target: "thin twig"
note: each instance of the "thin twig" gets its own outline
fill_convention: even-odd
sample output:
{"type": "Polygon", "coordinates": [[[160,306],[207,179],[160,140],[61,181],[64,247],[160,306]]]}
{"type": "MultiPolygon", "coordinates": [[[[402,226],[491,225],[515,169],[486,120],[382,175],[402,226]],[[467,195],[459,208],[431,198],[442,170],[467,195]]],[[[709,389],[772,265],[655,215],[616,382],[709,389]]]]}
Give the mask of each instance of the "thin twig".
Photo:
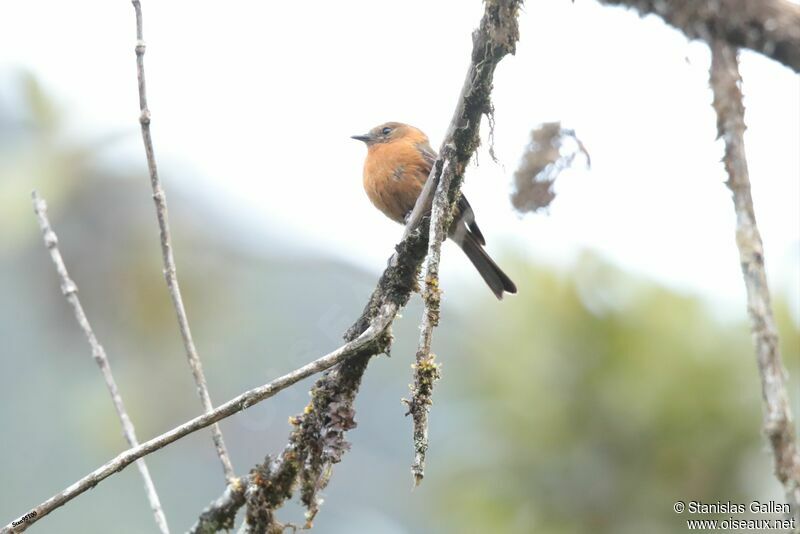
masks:
{"type": "Polygon", "coordinates": [[[717,40],[725,41],[732,46],[751,49],[777,61],[800,73],[800,6],[786,0],[598,0],[602,3],[610,5],[624,5],[636,9],[641,15],[652,14],[662,17],[664,21],[682,31],[690,38],[704,40],[710,44],[717,40]]]}
{"type": "MultiPolygon", "coordinates": [[[[137,68],[141,131],[144,144],[159,228],[163,263],[163,271],[169,292],[177,317],[186,354],[202,405],[206,412],[210,413],[213,409],[204,374],[202,365],[193,340],[176,273],[176,267],[172,247],[165,193],[162,187],[158,173],[150,129],[151,116],[147,103],[144,63],[145,44],[143,34],[142,12],[139,0],[131,0],[135,10],[137,43],[135,49],[137,61],[137,68]]],[[[233,466],[225,446],[222,434],[218,424],[213,424],[211,431],[216,450],[222,464],[225,477],[229,484],[235,478],[233,466]]]]}
{"type": "Polygon", "coordinates": [[[31,524],[93,487],[113,474],[122,470],[133,462],[190,434],[220,421],[275,395],[275,394],[312,375],[323,371],[362,352],[381,338],[397,313],[398,307],[388,302],[379,311],[365,332],[352,341],[346,343],[334,351],[270,382],[245,392],[214,409],[146,442],[127,450],[31,510],[27,513],[33,517],[19,525],[8,524],[0,530],[0,534],[23,531],[31,524]]]}
{"type": "MultiPolygon", "coordinates": [[[[85,313],[78,297],[78,288],[69,275],[58,247],[58,239],[50,224],[47,214],[46,202],[38,196],[37,192],[33,190],[32,195],[34,210],[42,232],[44,242],[54,264],[61,283],[61,290],[66,299],[73,309],[77,321],[84,333],[91,348],[92,355],[100,370],[110,394],[122,426],[125,438],[131,447],[139,446],[134,426],[126,410],[116,382],[113,376],[105,350],[97,339],[85,313]]],[[[136,463],[144,482],[146,493],[157,524],[161,533],[168,534],[169,530],[165,516],[154,484],[144,459],[139,459],[136,463]]]]}
{"type": "Polygon", "coordinates": [[[492,120],[492,107],[490,99],[494,70],[497,64],[505,55],[514,53],[519,34],[517,15],[522,2],[514,0],[485,2],[485,12],[479,28],[473,33],[472,60],[452,119],[438,158],[408,220],[405,236],[430,211],[433,224],[428,228],[430,232],[423,297],[425,304],[415,365],[415,380],[412,391],[412,399],[407,402],[414,421],[415,458],[412,468],[415,484],[419,484],[424,476],[425,458],[428,446],[428,417],[433,384],[439,377],[439,366],[434,361],[434,355],[430,352],[432,331],[439,321],[440,293],[438,274],[441,244],[446,235],[452,209],[458,197],[465,167],[479,143],[479,124],[484,113],[492,120]],[[441,189],[446,196],[433,194],[441,189]]]}
{"type": "Polygon", "coordinates": [[[787,375],[780,354],[778,333],[771,305],[771,299],[765,272],[763,247],[754,212],[743,135],[745,130],[744,115],[736,50],[725,43],[718,41],[712,44],[712,60],[710,74],[717,120],[718,136],[725,141],[724,163],[728,176],[727,184],[732,192],[737,221],[736,240],[747,294],[748,310],[761,380],[764,403],[764,431],[770,442],[774,456],[775,474],[783,486],[796,524],[796,532],[800,532],[800,460],[792,415],[786,390],[787,375]]]}
{"type": "Polygon", "coordinates": [[[440,366],[434,362],[435,355],[431,353],[431,346],[433,330],[439,324],[441,293],[439,281],[439,266],[441,255],[441,245],[447,235],[450,219],[450,204],[448,200],[448,193],[453,176],[450,164],[443,167],[432,205],[427,258],[425,268],[425,286],[423,292],[424,309],[421,321],[421,331],[414,366],[414,380],[411,399],[406,401],[413,419],[413,436],[415,456],[411,469],[415,485],[419,485],[424,477],[425,461],[428,445],[428,416],[432,401],[433,385],[440,375],[440,366]]]}

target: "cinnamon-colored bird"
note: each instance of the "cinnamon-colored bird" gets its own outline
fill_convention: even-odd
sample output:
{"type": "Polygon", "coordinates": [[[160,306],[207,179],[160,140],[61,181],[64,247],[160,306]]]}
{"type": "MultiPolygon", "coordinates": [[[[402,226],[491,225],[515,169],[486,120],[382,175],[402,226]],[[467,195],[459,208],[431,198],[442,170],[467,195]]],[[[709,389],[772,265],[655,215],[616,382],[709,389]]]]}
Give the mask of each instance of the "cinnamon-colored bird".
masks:
{"type": "MultiPolygon", "coordinates": [[[[368,149],[363,172],[363,183],[367,194],[372,203],[389,218],[402,224],[412,210],[438,155],[430,146],[427,136],[416,127],[396,122],[387,122],[372,129],[366,134],[351,137],[365,143],[368,149]]],[[[459,199],[448,235],[466,254],[486,283],[499,300],[505,292],[516,293],[517,287],[484,250],[485,240],[475,220],[474,212],[463,194],[459,199]]]]}

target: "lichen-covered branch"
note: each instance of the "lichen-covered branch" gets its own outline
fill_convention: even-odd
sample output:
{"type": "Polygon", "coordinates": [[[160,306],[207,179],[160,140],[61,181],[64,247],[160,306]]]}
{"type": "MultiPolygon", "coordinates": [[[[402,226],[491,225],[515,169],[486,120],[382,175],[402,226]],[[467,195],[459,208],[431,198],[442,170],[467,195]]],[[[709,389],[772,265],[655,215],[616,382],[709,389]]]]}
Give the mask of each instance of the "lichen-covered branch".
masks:
{"type": "Polygon", "coordinates": [[[716,40],[721,40],[732,46],[751,49],[775,60],[800,73],[800,6],[786,0],[598,0],[602,3],[610,5],[622,5],[634,8],[642,15],[653,14],[660,16],[669,24],[684,32],[689,38],[705,40],[710,43],[716,40]]]}
{"type": "Polygon", "coordinates": [[[228,485],[224,493],[216,500],[209,505],[200,515],[196,524],[190,529],[189,533],[204,534],[210,534],[223,530],[228,531],[234,529],[236,515],[238,511],[245,503],[245,482],[237,478],[228,485]]]}
{"type": "Polygon", "coordinates": [[[413,438],[415,455],[411,470],[415,485],[419,485],[424,477],[425,460],[428,447],[428,417],[432,401],[433,385],[440,375],[439,365],[434,362],[435,357],[431,350],[433,329],[439,324],[440,314],[441,292],[439,280],[439,266],[441,255],[441,246],[447,234],[451,219],[451,208],[447,196],[452,178],[449,165],[441,170],[441,177],[432,203],[428,250],[424,274],[424,287],[422,292],[424,307],[421,322],[421,332],[415,357],[414,372],[414,381],[411,387],[411,398],[404,401],[413,420],[413,438]]]}
{"type": "Polygon", "coordinates": [[[438,177],[441,172],[441,162],[451,158],[454,179],[449,192],[451,202],[460,192],[460,183],[466,166],[479,144],[479,127],[483,114],[492,117],[491,96],[494,72],[497,65],[506,55],[515,53],[519,32],[517,16],[523,0],[484,0],[485,10],[479,26],[472,34],[473,46],[470,63],[455,110],[439,152],[439,157],[408,219],[404,237],[417,228],[421,219],[430,211],[433,196],[438,184],[438,177]]]}
{"type": "MultiPolygon", "coordinates": [[[[139,445],[134,426],[128,414],[112,372],[105,350],[96,337],[79,299],[77,286],[70,278],[58,246],[58,239],[50,224],[45,200],[39,197],[36,191],[32,191],[32,196],[34,209],[42,234],[44,242],[54,264],[61,283],[61,290],[67,301],[73,309],[76,319],[91,348],[92,355],[100,370],[110,394],[122,426],[124,437],[132,448],[139,445]]],[[[154,484],[144,459],[139,459],[136,463],[144,482],[145,490],[159,530],[165,534],[169,533],[167,522],[154,484]]]]}
{"type": "Polygon", "coordinates": [[[800,461],[794,424],[786,389],[787,376],[781,358],[778,333],[771,305],[771,300],[765,272],[763,247],[754,212],[743,135],[745,130],[744,115],[736,50],[722,41],[712,43],[711,84],[714,95],[713,104],[717,114],[718,135],[725,143],[724,165],[728,175],[727,184],[732,193],[736,217],[736,240],[747,294],[748,310],[761,380],[764,403],[764,431],[768,438],[774,455],[775,474],[784,487],[796,524],[800,530],[800,461]]]}
{"type": "Polygon", "coordinates": [[[411,400],[406,401],[413,419],[413,435],[415,454],[412,470],[416,486],[423,480],[428,441],[428,419],[434,382],[440,377],[440,369],[431,350],[432,332],[439,322],[441,293],[438,275],[442,242],[446,237],[454,204],[460,194],[460,184],[467,164],[479,142],[478,127],[484,113],[491,118],[492,110],[490,97],[494,70],[498,62],[509,53],[514,53],[519,34],[517,16],[521,1],[487,1],[480,26],[473,34],[472,61],[446,138],[440,150],[440,156],[408,221],[412,222],[427,212],[430,206],[431,218],[423,294],[424,308],[421,324],[421,332],[415,359],[411,400]],[[432,201],[428,199],[436,190],[432,201]]]}
{"type": "Polygon", "coordinates": [[[432,403],[433,385],[441,376],[440,364],[435,362],[435,356],[430,350],[430,342],[431,334],[424,331],[432,332],[433,325],[424,324],[421,337],[426,337],[428,341],[421,341],[420,344],[426,344],[428,347],[420,347],[416,354],[416,361],[413,366],[414,372],[414,382],[411,388],[411,399],[403,401],[408,405],[408,414],[412,415],[413,423],[413,439],[415,455],[411,468],[415,486],[419,485],[424,477],[426,456],[428,447],[428,416],[432,403]]]}
{"type": "MultiPolygon", "coordinates": [[[[279,392],[308,377],[323,371],[365,352],[380,351],[388,329],[398,310],[391,302],[375,310],[371,317],[369,325],[361,334],[330,353],[268,383],[245,392],[214,409],[146,442],[125,451],[87,475],[26,513],[31,519],[17,526],[11,522],[0,530],[0,534],[23,531],[27,527],[96,485],[110,476],[120,471],[135,461],[172,443],[192,433],[207,427],[273,396],[279,392]],[[376,349],[370,349],[374,344],[378,344],[376,349]]],[[[237,485],[235,478],[230,486],[237,485]]]]}
{"type": "MultiPolygon", "coordinates": [[[[140,0],[131,0],[135,10],[137,43],[135,49],[137,61],[137,70],[140,113],[139,118],[159,228],[163,265],[163,271],[173,306],[175,310],[185,351],[202,405],[206,412],[211,412],[213,408],[202,365],[193,340],[177,277],[167,211],[166,196],[161,184],[156,163],[150,128],[151,116],[147,103],[144,64],[144,55],[146,47],[143,36],[143,24],[140,0]]],[[[233,467],[225,446],[222,434],[218,425],[214,424],[211,429],[213,441],[219,458],[222,464],[225,477],[229,484],[235,477],[233,467]]]]}

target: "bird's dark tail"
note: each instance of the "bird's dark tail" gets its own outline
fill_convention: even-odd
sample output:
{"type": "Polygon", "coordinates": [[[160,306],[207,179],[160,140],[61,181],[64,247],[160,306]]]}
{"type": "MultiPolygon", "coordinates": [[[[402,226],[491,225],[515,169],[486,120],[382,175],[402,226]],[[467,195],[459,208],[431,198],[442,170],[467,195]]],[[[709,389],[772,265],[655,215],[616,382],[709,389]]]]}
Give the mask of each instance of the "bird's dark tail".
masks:
{"type": "Polygon", "coordinates": [[[481,245],[471,233],[466,233],[463,239],[458,243],[486,283],[498,299],[502,299],[504,291],[512,294],[516,293],[517,289],[514,283],[491,258],[481,245]]]}

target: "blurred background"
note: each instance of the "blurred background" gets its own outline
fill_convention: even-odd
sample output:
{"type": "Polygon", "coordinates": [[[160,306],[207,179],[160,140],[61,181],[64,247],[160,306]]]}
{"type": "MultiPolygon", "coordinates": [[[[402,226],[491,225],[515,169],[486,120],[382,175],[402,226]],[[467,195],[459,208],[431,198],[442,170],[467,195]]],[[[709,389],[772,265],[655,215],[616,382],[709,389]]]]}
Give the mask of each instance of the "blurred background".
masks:
{"type": "MultiPolygon", "coordinates": [[[[485,140],[464,185],[489,243],[488,249],[520,287],[519,295],[497,302],[455,246],[445,245],[442,272],[444,316],[433,343],[444,374],[434,393],[427,478],[411,492],[411,421],[403,416],[421,309],[417,296],[396,323],[393,355],[372,361],[356,404],[358,427],[348,435],[354,449],[337,465],[314,529],[320,533],[605,532],[609,533],[674,532],[685,526],[672,510],[673,501],[783,501],[761,428],[761,399],[734,236],[734,215],[725,180],[708,83],[709,52],[659,21],[587,1],[540,0],[525,5],[517,54],[500,63],[495,81],[494,163],[485,140]],[[561,177],[549,213],[523,216],[511,210],[510,182],[534,126],[555,119],[574,129],[592,156],[591,170],[580,164],[561,177]]],[[[456,101],[482,5],[476,1],[219,3],[143,1],[149,95],[156,152],[168,198],[179,277],[212,397],[217,404],[331,351],[360,312],[402,231],[370,206],[360,182],[364,148],[348,138],[387,120],[406,121],[425,130],[438,147],[456,101]]],[[[64,258],[111,365],[142,442],[200,413],[161,271],[158,235],[137,120],[134,18],[129,1],[29,2],[8,5],[0,22],[0,369],[4,384],[0,409],[0,523],[9,522],[126,448],[111,402],[42,244],[28,195],[34,187],[47,199],[64,258]]],[[[800,80],[791,71],[754,53],[741,53],[750,172],[795,414],[800,413],[800,155],[800,80]]],[[[224,485],[208,432],[199,432],[147,458],[172,530],[184,531],[224,485]]],[[[128,468],[35,525],[41,532],[149,532],[155,529],[137,470],[128,468]]],[[[290,428],[286,420],[306,405],[311,379],[221,423],[238,474],[283,448],[290,428]]],[[[282,511],[283,520],[301,521],[302,511],[291,505],[282,511]]]]}

